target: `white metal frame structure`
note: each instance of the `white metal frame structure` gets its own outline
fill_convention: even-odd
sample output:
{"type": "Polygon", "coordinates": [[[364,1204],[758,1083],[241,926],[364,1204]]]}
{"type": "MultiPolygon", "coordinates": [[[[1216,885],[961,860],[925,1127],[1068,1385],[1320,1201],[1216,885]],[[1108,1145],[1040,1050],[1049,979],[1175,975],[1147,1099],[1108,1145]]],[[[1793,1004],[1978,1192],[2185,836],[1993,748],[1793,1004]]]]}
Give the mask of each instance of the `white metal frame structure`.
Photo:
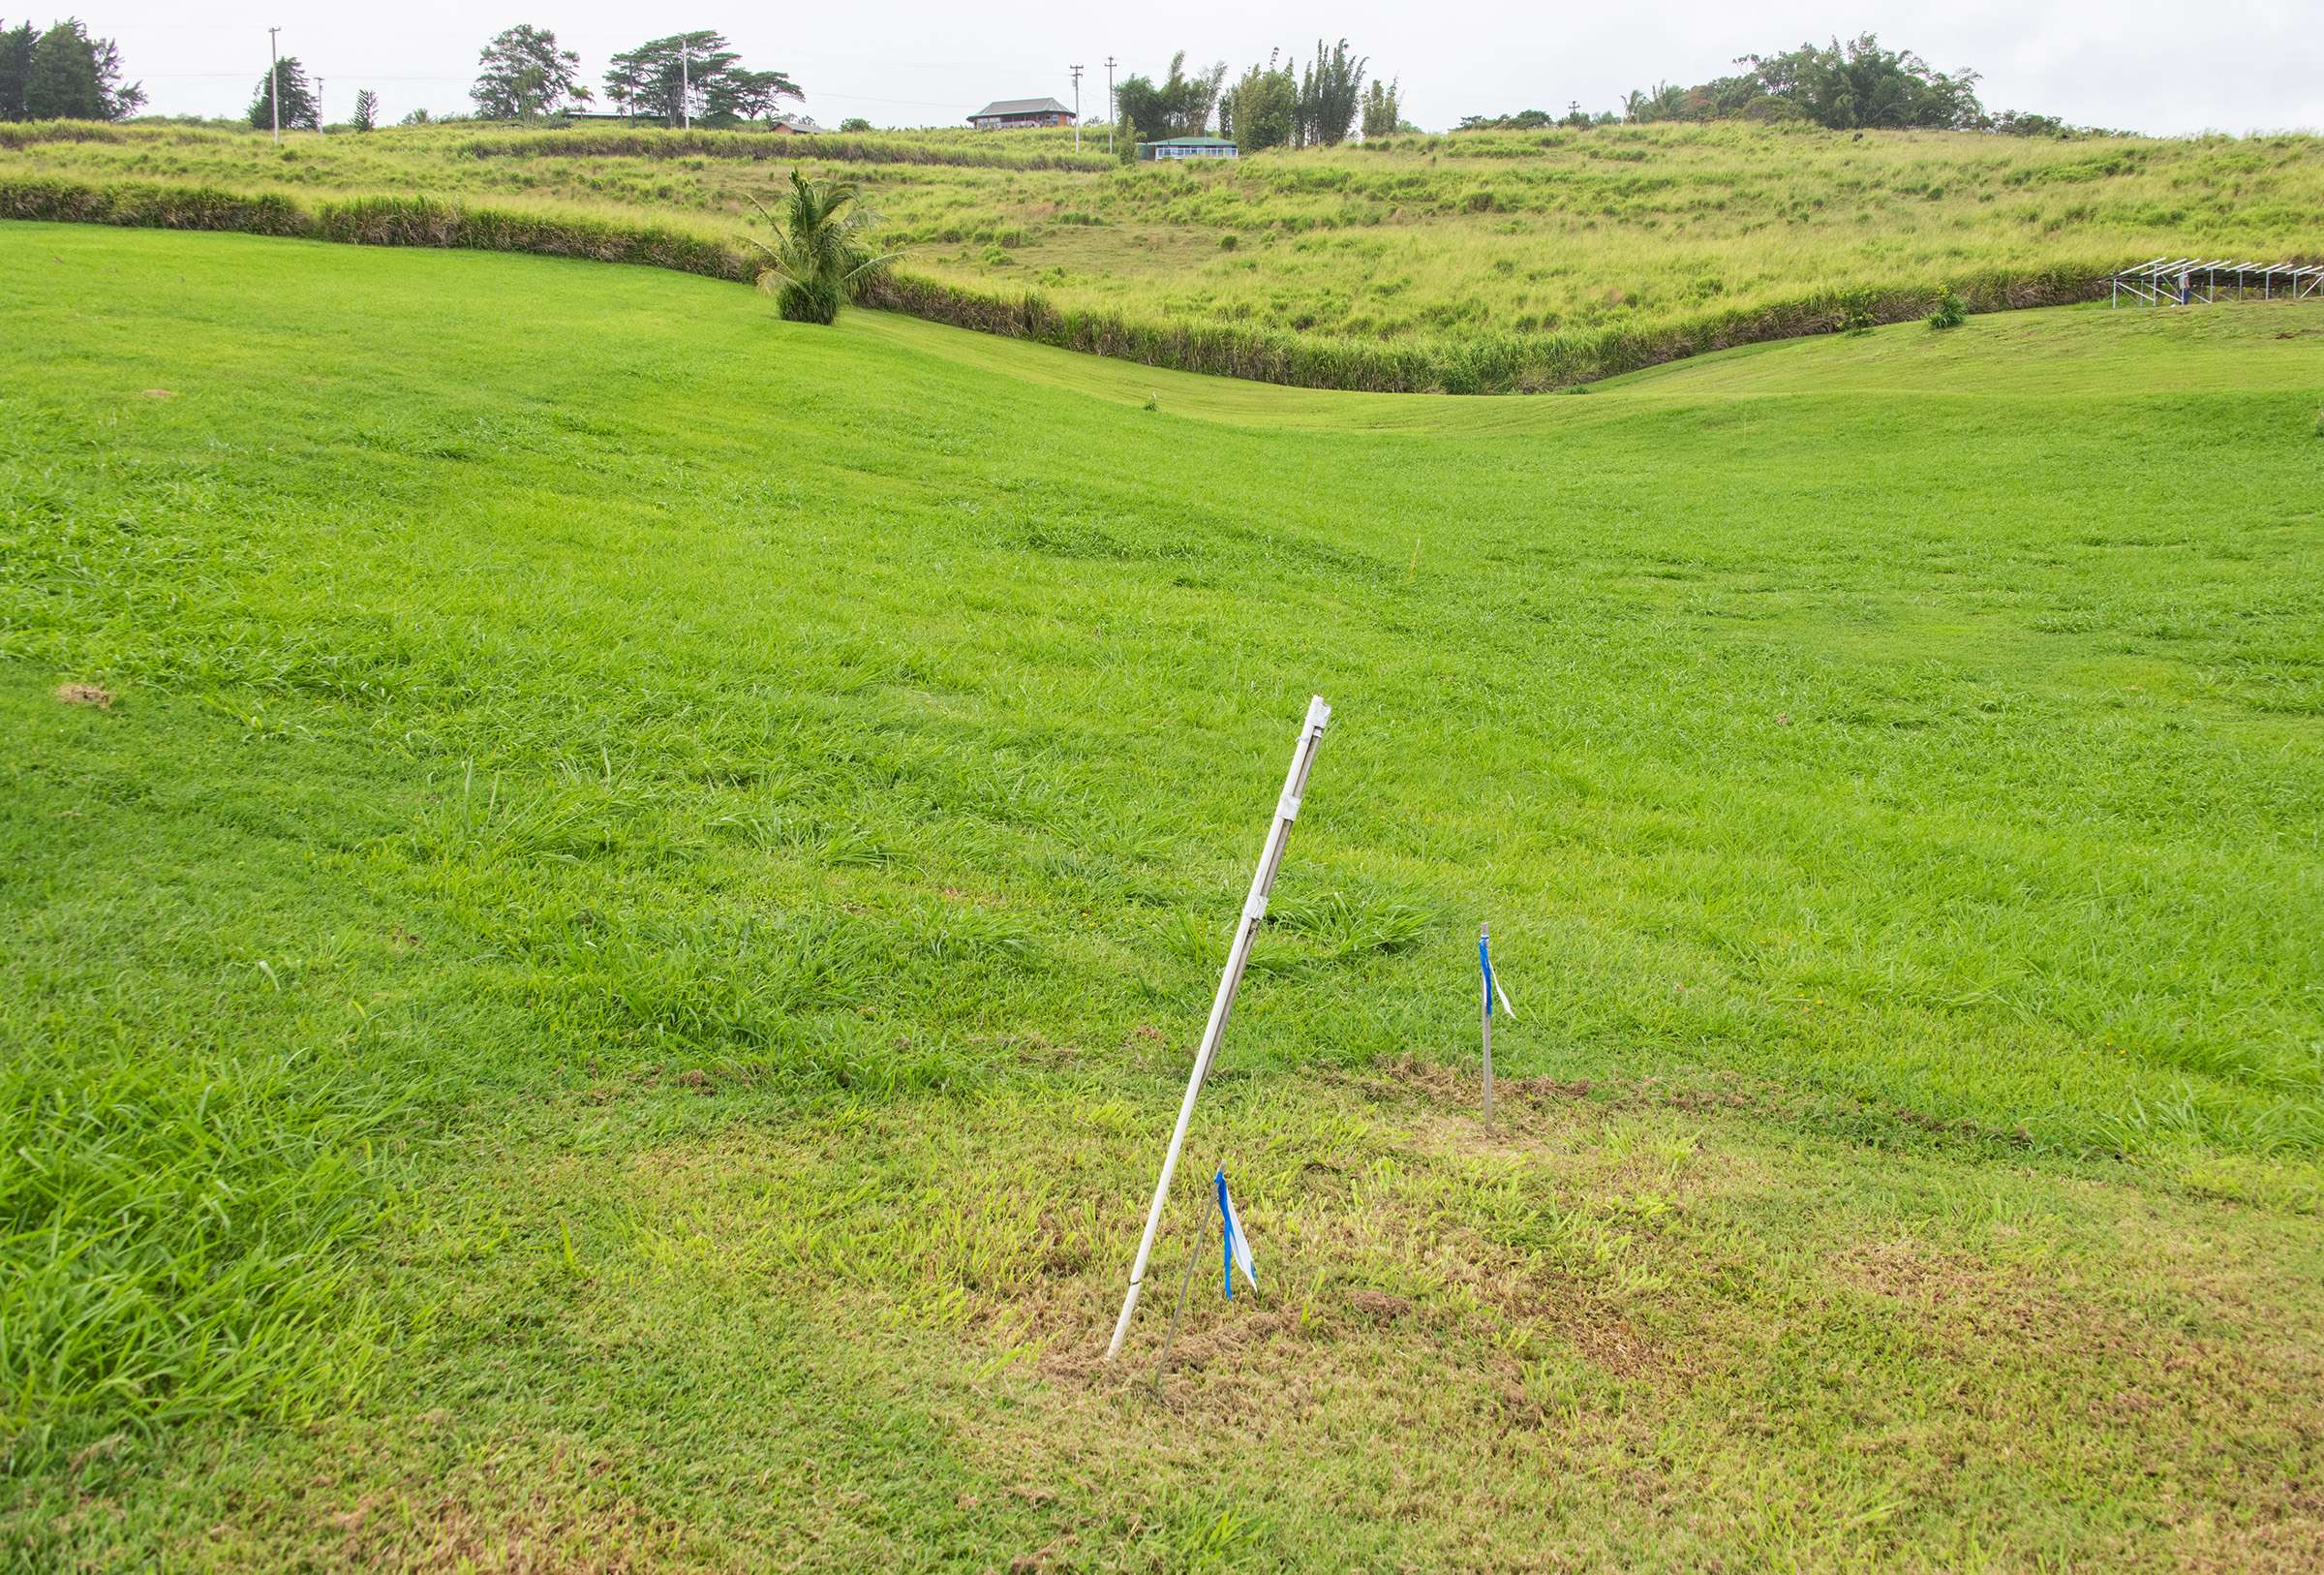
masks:
{"type": "Polygon", "coordinates": [[[2257,262],[2163,257],[2117,272],[2109,278],[2110,306],[2121,307],[2125,297],[2151,305],[2213,304],[2223,298],[2242,300],[2255,293],[2258,298],[2324,298],[2324,264],[2261,263],[2257,262]]]}

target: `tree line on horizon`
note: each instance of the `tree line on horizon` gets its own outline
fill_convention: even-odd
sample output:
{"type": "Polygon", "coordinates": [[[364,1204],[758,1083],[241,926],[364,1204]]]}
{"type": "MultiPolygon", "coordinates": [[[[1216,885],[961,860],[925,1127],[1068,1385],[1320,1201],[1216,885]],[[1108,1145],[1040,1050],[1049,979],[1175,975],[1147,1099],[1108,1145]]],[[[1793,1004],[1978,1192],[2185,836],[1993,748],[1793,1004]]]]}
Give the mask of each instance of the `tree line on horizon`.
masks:
{"type": "Polygon", "coordinates": [[[1190,75],[1185,71],[1186,51],[1177,52],[1161,83],[1142,74],[1124,77],[1115,87],[1115,106],[1123,142],[1121,157],[1134,158],[1137,143],[1207,135],[1215,123],[1218,136],[1235,140],[1244,152],[1276,147],[1335,146],[1359,130],[1367,139],[1414,129],[1400,119],[1400,82],[1367,79],[1369,57],[1355,55],[1345,38],[1332,45],[1317,42],[1315,57],[1297,73],[1276,49],[1264,64],[1254,64],[1229,88],[1224,60],[1190,75]]]}
{"type": "MultiPolygon", "coordinates": [[[[747,69],[721,33],[698,30],[648,41],[612,58],[604,81],[606,99],[629,114],[719,127],[771,117],[783,100],[801,100],[803,92],[784,72],[747,69]]],[[[553,30],[518,23],[494,36],[479,52],[479,72],[470,91],[475,120],[527,120],[553,118],[595,103],[596,93],[582,77],[578,52],[561,47],[553,30]]],[[[314,82],[296,56],[286,56],[260,78],[246,119],[261,130],[279,121],[285,129],[320,130],[322,111],[314,82]]],[[[377,95],[366,88],[358,93],[351,126],[359,132],[377,125],[377,95]]],[[[441,118],[421,108],[404,116],[405,124],[425,124],[441,118]]]]}
{"type": "Polygon", "coordinates": [[[122,84],[119,52],[113,39],[93,37],[77,18],[66,18],[42,31],[27,19],[12,27],[0,19],[0,122],[50,119],[119,121],[135,113],[146,100],[140,83],[122,84]]]}
{"type": "MultiPolygon", "coordinates": [[[[1687,87],[1666,82],[1626,94],[1618,110],[1586,112],[1575,102],[1563,115],[1537,108],[1461,118],[1454,132],[1615,124],[1745,122],[1810,124],[1833,130],[1944,129],[2026,136],[2107,135],[2050,115],[2015,110],[1988,112],[1976,94],[1977,71],[1940,72],[1912,50],[1888,50],[1870,34],[1736,59],[1740,71],[1687,87]]],[[[1217,133],[1249,151],[1322,146],[1419,131],[1401,115],[1400,82],[1368,77],[1369,63],[1342,39],[1330,46],[1318,39],[1314,57],[1296,69],[1278,49],[1229,84],[1224,60],[1189,75],[1181,49],[1160,81],[1139,73],[1116,83],[1115,108],[1127,160],[1140,142],[1217,133]]],[[[706,28],[654,39],[611,57],[603,96],[628,114],[717,127],[765,120],[804,93],[785,72],[747,68],[722,33],[706,28]]],[[[125,120],[147,102],[141,83],[124,83],[116,41],[95,36],[76,17],[41,30],[28,20],[0,25],[0,122],[44,119],[125,120]]],[[[549,119],[590,106],[596,96],[581,76],[578,52],[562,48],[551,29],[518,23],[486,43],[471,91],[474,119],[549,119]]],[[[292,55],[262,74],[246,116],[252,126],[321,129],[320,88],[292,55]]],[[[366,88],[358,93],[351,125],[365,132],[377,125],[378,96],[366,88]]],[[[424,108],[405,116],[406,124],[434,119],[424,108]]],[[[871,130],[868,122],[850,116],[841,130],[871,130]]]]}
{"type": "MultiPolygon", "coordinates": [[[[688,119],[717,127],[773,116],[782,100],[801,101],[804,93],[786,72],[747,68],[722,33],[704,28],[654,39],[612,57],[604,78],[605,98],[628,114],[662,117],[673,123],[688,119]]],[[[553,115],[593,103],[593,90],[581,80],[578,53],[561,48],[552,30],[522,24],[504,30],[486,45],[478,59],[482,69],[470,93],[479,119],[530,119],[553,115]]]]}
{"type": "Polygon", "coordinates": [[[1886,50],[1870,31],[1845,43],[1836,38],[1820,47],[1810,43],[1772,55],[1747,54],[1734,62],[1745,70],[1689,87],[1666,83],[1626,94],[1619,111],[1585,112],[1574,103],[1562,116],[1536,108],[1499,116],[1467,115],[1453,128],[1456,132],[1613,124],[1746,122],[1810,124],[1832,130],[1916,129],[1982,131],[2024,136],[2066,136],[2077,131],[2058,117],[2016,110],[1988,112],[1974,91],[1981,75],[1974,71],[1940,72],[1912,50],[1886,50]]]}

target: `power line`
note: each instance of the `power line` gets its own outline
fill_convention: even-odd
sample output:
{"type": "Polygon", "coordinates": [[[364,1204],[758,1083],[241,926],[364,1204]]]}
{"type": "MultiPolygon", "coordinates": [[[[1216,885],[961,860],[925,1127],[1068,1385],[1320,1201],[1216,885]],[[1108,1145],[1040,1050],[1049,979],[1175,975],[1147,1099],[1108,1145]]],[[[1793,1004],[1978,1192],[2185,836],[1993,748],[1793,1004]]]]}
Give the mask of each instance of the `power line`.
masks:
{"type": "MultiPolygon", "coordinates": [[[[334,75],[358,75],[368,81],[429,82],[465,82],[474,80],[473,76],[437,77],[390,76],[367,73],[334,73],[334,75]]],[[[245,74],[241,72],[212,72],[208,73],[139,73],[139,80],[193,79],[241,79],[245,74]]]]}
{"type": "MultiPolygon", "coordinates": [[[[851,52],[791,49],[782,51],[794,60],[818,58],[877,66],[883,69],[899,67],[910,69],[955,71],[963,69],[963,62],[958,59],[943,61],[902,61],[851,52]]],[[[143,25],[123,33],[127,38],[158,33],[218,37],[234,37],[240,29],[204,26],[143,25]]],[[[159,77],[189,76],[217,76],[225,74],[176,73],[150,73],[141,75],[159,77]]],[[[382,77],[377,79],[456,79],[444,78],[382,77]]]]}
{"type": "MultiPolygon", "coordinates": [[[[810,88],[805,96],[813,100],[934,109],[961,112],[964,101],[929,101],[810,88]]],[[[388,74],[334,69],[326,75],[356,77],[365,82],[426,85],[464,85],[474,82],[474,75],[388,74]]],[[[245,80],[241,71],[139,73],[139,79],[157,81],[245,80]]],[[[279,47],[275,47],[280,27],[269,27],[270,45],[275,63],[269,74],[270,85],[279,68],[279,47]]],[[[1070,67],[1074,82],[1078,149],[1079,143],[1079,88],[1083,66],[1070,67]]],[[[1113,72],[1117,62],[1110,56],[1107,62],[1109,120],[1113,119],[1113,72]]],[[[315,77],[320,84],[326,74],[318,72],[315,77]]],[[[279,113],[275,132],[279,141],[279,113]]],[[[1109,150],[1113,133],[1109,128],[1109,150]]]]}
{"type": "MultiPolygon", "coordinates": [[[[810,90],[807,96],[823,99],[956,110],[963,101],[922,101],[817,90],[810,90]]],[[[403,76],[333,70],[330,75],[358,77],[365,82],[416,83],[472,83],[474,76],[403,76]]],[[[243,80],[246,74],[239,72],[212,72],[208,73],[147,73],[139,75],[139,80],[243,80]]]]}

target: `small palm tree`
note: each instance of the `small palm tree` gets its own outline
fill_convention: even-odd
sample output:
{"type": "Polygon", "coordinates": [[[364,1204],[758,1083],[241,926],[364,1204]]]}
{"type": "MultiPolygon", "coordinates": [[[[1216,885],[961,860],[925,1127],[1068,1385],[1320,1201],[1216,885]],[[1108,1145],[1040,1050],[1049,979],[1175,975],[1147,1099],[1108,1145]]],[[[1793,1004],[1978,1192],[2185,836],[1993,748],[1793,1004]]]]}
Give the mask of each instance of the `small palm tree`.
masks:
{"type": "Polygon", "coordinates": [[[767,264],[757,275],[758,287],[778,296],[780,315],[787,321],[829,324],[867,277],[892,260],[895,254],[876,254],[864,241],[865,234],[879,222],[876,215],[863,208],[841,212],[860,198],[860,189],[852,183],[806,179],[794,169],[785,214],[780,223],[754,197],[749,201],[780,237],[777,245],[747,236],[764,256],[767,264]]]}

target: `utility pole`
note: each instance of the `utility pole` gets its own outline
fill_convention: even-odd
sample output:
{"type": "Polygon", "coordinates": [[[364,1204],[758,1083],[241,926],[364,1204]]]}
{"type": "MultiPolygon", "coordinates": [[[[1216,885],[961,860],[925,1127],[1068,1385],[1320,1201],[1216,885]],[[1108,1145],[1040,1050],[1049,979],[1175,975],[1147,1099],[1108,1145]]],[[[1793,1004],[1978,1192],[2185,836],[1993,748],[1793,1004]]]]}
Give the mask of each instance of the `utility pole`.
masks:
{"type": "Polygon", "coordinates": [[[1108,77],[1108,138],[1107,150],[1110,155],[1114,153],[1114,129],[1117,114],[1115,103],[1114,73],[1117,62],[1110,55],[1105,62],[1108,77]]]}
{"type": "Polygon", "coordinates": [[[1080,87],[1084,67],[1077,64],[1069,68],[1072,76],[1074,95],[1075,141],[1075,150],[1077,154],[1081,151],[1081,135],[1080,87]]]}
{"type": "Polygon", "coordinates": [[[682,96],[681,105],[684,129],[690,133],[690,46],[682,38],[681,44],[682,77],[682,96]]]}
{"type": "Polygon", "coordinates": [[[279,46],[279,26],[270,26],[270,61],[269,83],[270,112],[272,124],[272,139],[278,146],[281,140],[280,132],[279,73],[280,64],[279,46]]]}
{"type": "Polygon", "coordinates": [[[318,75],[316,78],[316,91],[315,95],[317,129],[320,134],[327,117],[323,108],[325,89],[324,78],[318,75]]]}

